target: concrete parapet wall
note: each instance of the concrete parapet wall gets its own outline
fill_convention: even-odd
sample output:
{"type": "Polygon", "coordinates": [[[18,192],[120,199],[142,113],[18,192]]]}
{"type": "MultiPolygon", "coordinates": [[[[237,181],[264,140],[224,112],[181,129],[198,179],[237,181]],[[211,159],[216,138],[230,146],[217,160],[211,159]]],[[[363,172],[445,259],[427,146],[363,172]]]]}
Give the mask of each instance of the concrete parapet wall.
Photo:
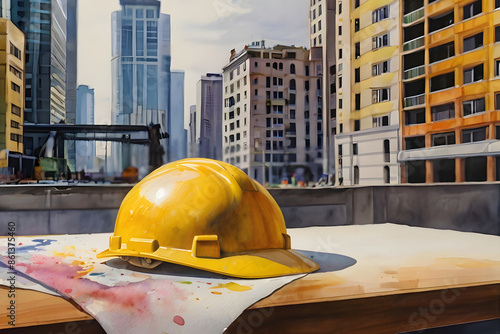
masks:
{"type": "MultiPolygon", "coordinates": [[[[328,188],[270,189],[270,191],[282,209],[288,227],[295,227],[384,223],[388,222],[415,226],[476,232],[500,235],[500,183],[482,183],[480,184],[456,184],[414,185],[328,188]]],[[[120,203],[132,186],[128,185],[81,186],[61,187],[35,185],[37,186],[0,186],[0,235],[7,235],[7,224],[10,220],[16,223],[16,234],[21,235],[112,232],[120,203]]]]}

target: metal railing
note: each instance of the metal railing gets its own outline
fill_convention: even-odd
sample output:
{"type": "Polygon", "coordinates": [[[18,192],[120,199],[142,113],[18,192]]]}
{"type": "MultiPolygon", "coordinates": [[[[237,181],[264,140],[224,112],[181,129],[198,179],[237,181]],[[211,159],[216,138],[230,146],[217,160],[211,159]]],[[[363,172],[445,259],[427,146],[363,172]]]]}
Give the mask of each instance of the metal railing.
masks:
{"type": "Polygon", "coordinates": [[[409,24],[420,19],[420,18],[424,17],[424,9],[423,7],[421,8],[416,10],[412,12],[405,15],[404,14],[403,22],[404,20],[404,24],[409,24]]]}
{"type": "Polygon", "coordinates": [[[425,65],[420,65],[422,66],[415,67],[404,71],[404,79],[411,79],[425,74],[425,65]]]}
{"type": "Polygon", "coordinates": [[[404,108],[409,107],[421,105],[425,105],[425,94],[426,93],[418,95],[409,97],[405,97],[404,102],[404,108]]]}
{"type": "Polygon", "coordinates": [[[422,36],[407,42],[403,44],[403,51],[408,51],[424,46],[425,42],[425,40],[424,36],[422,36]]]}

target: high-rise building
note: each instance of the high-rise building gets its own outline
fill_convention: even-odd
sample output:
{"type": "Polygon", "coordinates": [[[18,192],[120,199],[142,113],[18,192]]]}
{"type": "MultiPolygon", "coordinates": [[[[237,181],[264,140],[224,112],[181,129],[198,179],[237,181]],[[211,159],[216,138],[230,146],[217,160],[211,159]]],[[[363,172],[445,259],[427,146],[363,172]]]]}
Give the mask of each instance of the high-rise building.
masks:
{"type": "Polygon", "coordinates": [[[400,170],[397,158],[399,147],[399,115],[400,71],[399,58],[400,44],[399,1],[378,2],[373,0],[355,1],[338,1],[339,11],[336,19],[337,59],[337,134],[335,138],[337,162],[336,184],[345,185],[353,185],[357,184],[368,185],[388,183],[400,183],[400,170]]]}
{"type": "Polygon", "coordinates": [[[170,102],[171,100],[170,112],[166,114],[168,115],[167,124],[167,131],[169,134],[169,138],[167,141],[166,158],[166,162],[169,162],[182,159],[187,158],[187,131],[184,126],[184,81],[185,75],[184,71],[175,70],[171,72],[171,95],[170,102]]]}
{"type": "Polygon", "coordinates": [[[120,0],[122,10],[112,13],[112,99],[113,123],[125,125],[146,125],[150,123],[164,123],[163,116],[168,112],[170,91],[170,16],[160,13],[160,0],[120,0]],[[165,80],[163,76],[169,76],[165,80]]]}
{"type": "MultiPolygon", "coordinates": [[[[320,0],[310,0],[309,11],[310,44],[311,50],[310,56],[311,60],[322,59],[322,91],[321,95],[322,101],[324,143],[323,166],[324,173],[330,174],[335,173],[335,135],[337,132],[337,116],[336,75],[337,71],[336,62],[337,49],[336,36],[336,0],[330,0],[322,1],[320,0]]],[[[342,5],[339,1],[339,15],[342,11],[342,5]]]]}
{"type": "Polygon", "coordinates": [[[76,120],[76,108],[77,100],[76,102],[77,86],[77,44],[78,40],[77,37],[78,13],[77,8],[78,4],[78,0],[67,0],[67,4],[68,8],[67,13],[66,56],[66,104],[65,102],[66,110],[66,124],[75,124],[76,120]]]}
{"type": "Polygon", "coordinates": [[[190,147],[191,149],[190,156],[222,160],[222,131],[223,127],[222,118],[222,101],[223,89],[222,74],[209,73],[197,82],[197,103],[194,109],[191,110],[190,129],[190,147]]]}
{"type": "MultiPolygon", "coordinates": [[[[87,85],[80,85],[77,90],[76,103],[77,101],[76,114],[76,124],[89,125],[94,124],[94,89],[89,88],[87,85]]],[[[94,159],[96,155],[96,141],[78,141],[75,146],[76,148],[76,162],[75,167],[77,172],[82,170],[89,171],[94,170],[94,159]]]]}
{"type": "Polygon", "coordinates": [[[317,181],[323,172],[323,153],[322,70],[322,59],[310,60],[310,51],[301,47],[279,45],[266,49],[264,41],[259,41],[247,46],[239,53],[233,50],[228,64],[223,67],[224,102],[223,113],[223,160],[240,168],[251,177],[262,183],[279,183],[294,176],[297,181],[317,181]]]}
{"type": "Polygon", "coordinates": [[[402,183],[489,181],[500,180],[500,121],[500,43],[500,1],[457,1],[445,0],[437,2],[420,0],[403,0],[401,6],[400,24],[402,32],[402,46],[400,79],[403,84],[401,91],[401,123],[402,149],[398,158],[402,163],[402,183]]]}
{"type": "MultiPolygon", "coordinates": [[[[123,125],[148,125],[152,123],[160,124],[161,128],[167,132],[170,108],[171,84],[170,64],[171,60],[170,47],[170,15],[160,14],[160,0],[120,0],[121,10],[112,13],[112,123],[123,125]]],[[[119,171],[129,166],[138,166],[141,176],[147,175],[147,149],[138,146],[130,147],[126,145],[114,145],[113,154],[114,170],[119,171]]],[[[168,152],[166,145],[164,150],[168,152]]]]}
{"type": "Polygon", "coordinates": [[[0,18],[3,18],[10,19],[10,0],[0,0],[0,18]]]}
{"type": "Polygon", "coordinates": [[[24,90],[25,64],[24,60],[25,50],[25,36],[9,19],[0,18],[0,81],[3,87],[0,91],[0,150],[7,149],[13,152],[24,153],[23,140],[23,132],[22,127],[24,120],[24,90]]]}
{"type": "MultiPolygon", "coordinates": [[[[66,56],[67,26],[68,8],[66,0],[56,1],[34,0],[11,1],[11,18],[15,25],[26,34],[26,77],[25,110],[24,121],[29,123],[42,124],[51,124],[65,121],[66,115],[66,56]]],[[[35,150],[43,144],[44,137],[30,136],[24,138],[26,154],[33,155],[35,150]]]]}

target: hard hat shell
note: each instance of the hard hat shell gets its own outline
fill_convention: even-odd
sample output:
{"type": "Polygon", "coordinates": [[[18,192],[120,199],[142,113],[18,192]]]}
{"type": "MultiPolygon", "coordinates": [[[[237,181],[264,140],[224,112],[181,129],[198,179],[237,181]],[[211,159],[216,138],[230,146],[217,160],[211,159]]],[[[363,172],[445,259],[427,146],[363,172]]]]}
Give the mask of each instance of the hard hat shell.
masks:
{"type": "Polygon", "coordinates": [[[241,170],[227,163],[208,159],[185,159],[164,165],[153,172],[133,187],[123,200],[116,219],[114,235],[110,237],[109,249],[97,255],[98,258],[113,256],[144,258],[169,262],[236,277],[247,278],[261,278],[311,272],[318,269],[319,265],[307,257],[291,249],[291,240],[287,234],[284,219],[279,207],[267,190],[249,177],[241,170]]]}

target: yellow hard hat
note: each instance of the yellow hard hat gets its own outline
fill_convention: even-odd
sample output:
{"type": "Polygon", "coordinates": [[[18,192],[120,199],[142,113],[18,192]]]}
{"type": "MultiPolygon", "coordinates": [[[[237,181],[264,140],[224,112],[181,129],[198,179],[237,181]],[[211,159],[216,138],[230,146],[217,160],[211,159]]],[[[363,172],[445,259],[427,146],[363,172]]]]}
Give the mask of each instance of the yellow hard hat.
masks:
{"type": "Polygon", "coordinates": [[[152,268],[164,261],[236,277],[247,278],[260,278],[312,272],[318,269],[319,265],[307,257],[291,249],[291,240],[286,230],[283,216],[279,207],[267,190],[247,176],[243,171],[227,163],[206,159],[185,159],[167,164],[154,171],[133,187],[123,200],[116,219],[114,235],[110,237],[109,249],[97,255],[98,258],[113,256],[119,256],[135,265],[152,268]]]}

